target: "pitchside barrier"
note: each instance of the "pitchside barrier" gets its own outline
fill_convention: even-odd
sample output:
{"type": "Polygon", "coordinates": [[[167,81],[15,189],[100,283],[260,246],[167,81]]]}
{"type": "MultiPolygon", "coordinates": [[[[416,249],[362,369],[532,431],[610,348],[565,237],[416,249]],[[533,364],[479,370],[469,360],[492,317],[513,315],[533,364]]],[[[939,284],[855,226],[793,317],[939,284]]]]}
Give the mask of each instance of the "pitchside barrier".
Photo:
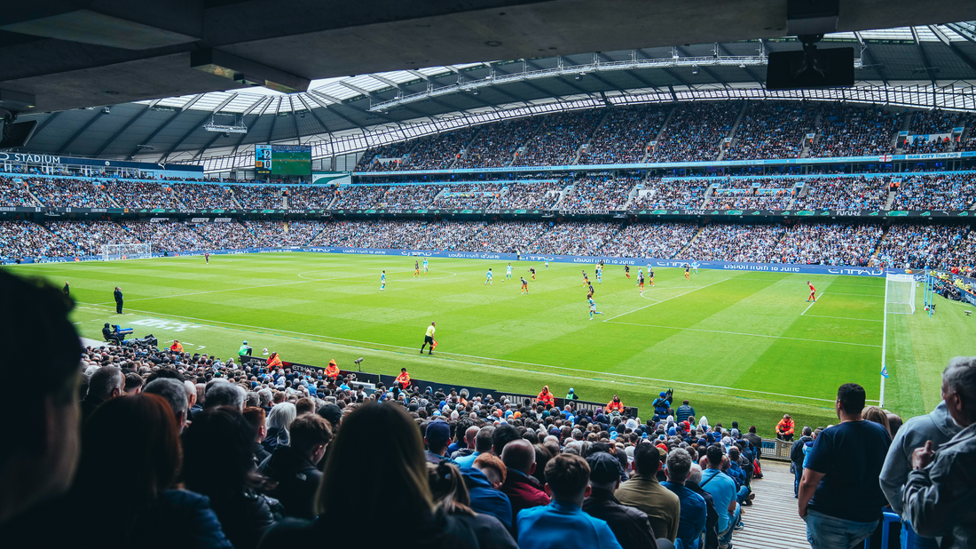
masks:
{"type": "MultiPolygon", "coordinates": [[[[889,274],[913,274],[914,270],[869,267],[813,265],[777,264],[717,261],[697,261],[693,259],[634,258],[624,257],[497,253],[395,249],[373,249],[338,247],[299,246],[256,248],[210,251],[197,250],[178,252],[153,252],[152,258],[191,256],[199,256],[208,252],[212,255],[237,255],[257,253],[290,252],[334,253],[339,254],[386,256],[477,259],[485,260],[569,263],[593,265],[602,260],[607,265],[641,267],[650,264],[655,267],[668,268],[683,268],[686,264],[695,265],[700,269],[783,273],[883,277],[889,274]]],[[[75,257],[24,259],[22,263],[44,263],[101,260],[101,256],[81,256],[75,257]]]]}

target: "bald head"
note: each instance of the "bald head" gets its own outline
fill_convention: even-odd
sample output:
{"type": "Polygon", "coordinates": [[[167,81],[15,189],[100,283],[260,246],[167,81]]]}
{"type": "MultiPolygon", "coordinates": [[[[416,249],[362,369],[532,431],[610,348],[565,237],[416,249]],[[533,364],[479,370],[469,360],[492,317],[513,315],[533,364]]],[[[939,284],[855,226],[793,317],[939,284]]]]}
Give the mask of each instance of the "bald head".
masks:
{"type": "Polygon", "coordinates": [[[108,366],[103,366],[94,372],[90,378],[88,395],[95,397],[106,399],[121,395],[124,391],[124,385],[125,377],[119,368],[108,366]]]}
{"type": "Polygon", "coordinates": [[[523,439],[519,439],[506,444],[503,450],[501,458],[507,468],[516,470],[528,475],[532,474],[535,464],[535,451],[531,443],[523,439]]]}
{"type": "Polygon", "coordinates": [[[476,426],[471,426],[465,431],[464,436],[464,440],[467,448],[471,449],[475,449],[475,439],[480,429],[476,426]]]}

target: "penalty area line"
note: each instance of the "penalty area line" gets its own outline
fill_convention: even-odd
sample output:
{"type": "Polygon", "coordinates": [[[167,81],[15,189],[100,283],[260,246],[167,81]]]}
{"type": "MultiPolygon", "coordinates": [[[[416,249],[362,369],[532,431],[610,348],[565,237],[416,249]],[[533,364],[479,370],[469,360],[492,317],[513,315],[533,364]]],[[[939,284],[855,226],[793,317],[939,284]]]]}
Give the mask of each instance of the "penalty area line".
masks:
{"type": "Polygon", "coordinates": [[[878,345],[848,342],[843,342],[828,340],[823,340],[782,336],[725,331],[678,327],[659,325],[642,324],[625,322],[614,322],[614,324],[633,325],[637,326],[661,328],[662,329],[670,329],[682,331],[689,331],[743,336],[780,339],[835,344],[874,347],[881,347],[878,345]]]}
{"type": "MultiPolygon", "coordinates": [[[[670,384],[754,394],[833,403],[835,399],[827,399],[737,388],[623,374],[527,362],[440,351],[439,356],[444,361],[510,371],[543,375],[550,375],[554,373],[509,366],[476,362],[451,357],[459,357],[500,362],[572,372],[577,375],[559,374],[581,380],[603,382],[612,380],[601,379],[595,376],[624,378],[629,380],[670,384]],[[585,373],[592,376],[579,375],[585,373]]],[[[168,314],[163,315],[150,311],[136,311],[155,315],[211,323],[204,325],[212,328],[239,331],[253,334],[253,331],[240,329],[249,328],[269,331],[263,335],[352,349],[373,351],[379,353],[391,354],[413,359],[414,347],[410,347],[342,338],[264,327],[168,314]],[[327,339],[363,344],[357,346],[346,343],[336,343],[327,339]],[[309,339],[282,334],[292,334],[323,339],[309,339]],[[376,347],[376,346],[404,350],[400,352],[376,347]],[[225,324],[228,326],[219,326],[214,324],[225,324]]],[[[93,306],[84,308],[95,310],[93,306]]]]}
{"type": "Polygon", "coordinates": [[[826,292],[822,292],[819,297],[815,297],[814,301],[808,305],[806,309],[802,312],[800,316],[804,316],[807,311],[814,305],[817,303],[817,299],[822,297],[826,292]]]}
{"type": "Polygon", "coordinates": [[[707,285],[696,288],[687,292],[682,293],[675,296],[646,305],[625,313],[620,314],[603,320],[602,322],[608,322],[614,319],[619,318],[661,303],[672,300],[705,288],[730,280],[735,277],[732,277],[717,281],[707,285]]]}

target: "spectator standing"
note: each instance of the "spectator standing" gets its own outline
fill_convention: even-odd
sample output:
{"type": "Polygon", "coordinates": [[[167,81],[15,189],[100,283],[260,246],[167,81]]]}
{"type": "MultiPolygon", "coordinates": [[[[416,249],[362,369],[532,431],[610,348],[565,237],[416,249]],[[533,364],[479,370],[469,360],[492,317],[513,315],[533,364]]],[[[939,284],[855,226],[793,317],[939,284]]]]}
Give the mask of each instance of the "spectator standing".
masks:
{"type": "Polygon", "coordinates": [[[116,303],[116,308],[117,314],[122,314],[123,310],[123,294],[120,287],[115,287],[113,294],[115,303],[116,303]]]}
{"type": "Polygon", "coordinates": [[[891,440],[886,430],[878,424],[864,420],[861,415],[866,397],[864,389],[860,385],[848,383],[839,388],[835,406],[840,424],[825,430],[815,439],[801,481],[798,499],[798,512],[807,524],[807,537],[813,549],[849,548],[859,544],[875,530],[885,501],[883,492],[875,479],[879,478],[891,440]]]}
{"type": "Polygon", "coordinates": [[[315,518],[314,503],[315,495],[321,480],[321,473],[317,467],[325,453],[332,436],[331,427],[325,419],[315,414],[306,414],[295,419],[290,425],[290,446],[277,446],[274,452],[260,467],[261,473],[277,483],[268,494],[279,500],[284,508],[284,515],[310,519],[315,518]]]}
{"type": "Polygon", "coordinates": [[[786,414],[781,421],[777,424],[776,429],[777,438],[784,441],[793,441],[794,435],[794,422],[788,413],[786,414]]]}
{"type": "Polygon", "coordinates": [[[125,377],[120,369],[112,366],[103,366],[94,372],[90,377],[88,392],[81,404],[82,422],[86,422],[98,407],[107,401],[120,396],[124,394],[125,377]]]}
{"type": "Polygon", "coordinates": [[[680,517],[678,528],[677,539],[681,540],[682,548],[693,549],[698,549],[701,536],[705,529],[707,517],[707,508],[705,499],[684,485],[691,473],[692,459],[688,452],[680,448],[672,451],[667,458],[667,471],[668,481],[661,484],[678,496],[680,503],[680,517]]]}
{"type": "MultiPolygon", "coordinates": [[[[900,428],[894,438],[888,452],[881,474],[881,487],[893,511],[903,516],[902,495],[912,467],[912,454],[916,448],[924,447],[927,441],[932,441],[933,449],[937,451],[942,445],[950,440],[961,430],[949,414],[946,403],[943,399],[931,413],[911,419],[900,428]]],[[[916,535],[915,549],[938,549],[937,540],[916,535]]],[[[910,528],[908,517],[904,517],[903,529],[910,528]]]]}
{"type": "Polygon", "coordinates": [[[554,499],[549,505],[523,510],[518,514],[517,525],[519,545],[523,549],[622,549],[614,534],[605,521],[587,515],[581,507],[591,490],[588,484],[590,471],[586,461],[579,456],[563,453],[553,458],[546,466],[547,488],[554,499]]]}
{"type": "Polygon", "coordinates": [[[756,460],[760,460],[762,453],[762,438],[757,434],[757,430],[755,426],[750,426],[748,433],[744,435],[745,440],[747,440],[752,448],[756,460]]]}
{"type": "Polygon", "coordinates": [[[707,469],[703,472],[700,487],[711,494],[718,517],[718,523],[717,527],[719,548],[724,549],[731,546],[732,533],[740,518],[741,509],[736,499],[737,491],[735,483],[732,478],[721,471],[724,457],[722,447],[718,444],[707,447],[706,451],[707,469]]]}
{"type": "Polygon", "coordinates": [[[660,538],[666,538],[673,543],[677,536],[680,513],[679,497],[660,484],[657,477],[662,464],[659,448],[649,443],[640,443],[634,451],[634,467],[636,473],[616,491],[615,496],[622,504],[635,507],[647,515],[655,535],[660,538]]]}
{"type": "Polygon", "coordinates": [[[614,492],[619,488],[622,471],[619,460],[606,452],[599,451],[587,456],[586,461],[590,468],[590,475],[589,479],[590,491],[582,506],[583,510],[592,517],[606,521],[623,549],[656,549],[658,545],[655,534],[645,513],[633,507],[622,505],[614,496],[614,492]]]}
{"type": "Polygon", "coordinates": [[[803,450],[804,446],[809,442],[813,441],[812,435],[814,431],[808,426],[804,426],[801,432],[802,434],[801,438],[794,442],[790,451],[791,468],[794,473],[794,498],[798,497],[800,481],[803,473],[803,465],[806,455],[803,450]]]}
{"type": "Polygon", "coordinates": [[[925,537],[942,537],[940,547],[955,549],[970,547],[976,542],[976,515],[973,510],[974,483],[972,474],[976,463],[976,357],[957,357],[952,359],[943,374],[942,396],[952,420],[962,429],[950,440],[942,444],[936,454],[934,441],[928,440],[923,447],[914,450],[912,458],[912,470],[909,474],[902,498],[903,514],[907,516],[914,530],[925,537]]]}
{"type": "Polygon", "coordinates": [[[678,423],[686,421],[691,417],[694,417],[696,414],[694,408],[690,405],[689,400],[686,399],[675,411],[675,418],[678,423]]]}
{"type": "MultiPolygon", "coordinates": [[[[543,491],[536,480],[531,477],[536,468],[535,457],[535,449],[527,440],[517,439],[505,445],[501,455],[502,460],[506,466],[506,479],[500,490],[507,495],[512,505],[513,517],[517,518],[520,511],[529,508],[548,505],[551,498],[543,491]]],[[[500,429],[495,429],[497,434],[500,429]]]]}
{"type": "Polygon", "coordinates": [[[65,297],[70,297],[70,291],[69,282],[66,281],[64,285],[62,290],[65,297]]]}
{"type": "MultiPolygon", "coordinates": [[[[57,288],[44,283],[18,278],[0,269],[0,310],[17,312],[17,322],[8,322],[0,333],[0,346],[5,349],[18,349],[28,340],[36,347],[31,351],[31,366],[44,372],[44,381],[27,390],[12,390],[6,397],[6,404],[28,421],[27,428],[8,438],[0,455],[0,542],[13,538],[16,518],[40,502],[68,490],[74,476],[79,453],[79,438],[80,413],[78,401],[80,342],[68,315],[74,304],[58,292],[57,288]]],[[[11,378],[21,375],[23,366],[19,361],[5,360],[0,365],[4,378],[11,378]]],[[[23,530],[27,535],[36,536],[36,531],[23,530]]]]}

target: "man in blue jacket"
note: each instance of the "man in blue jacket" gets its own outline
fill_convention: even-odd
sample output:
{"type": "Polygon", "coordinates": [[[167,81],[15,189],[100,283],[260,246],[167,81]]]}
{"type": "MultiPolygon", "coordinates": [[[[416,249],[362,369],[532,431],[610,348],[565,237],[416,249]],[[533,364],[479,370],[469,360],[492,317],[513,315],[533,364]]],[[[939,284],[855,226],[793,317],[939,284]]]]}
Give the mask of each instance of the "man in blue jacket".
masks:
{"type": "Polygon", "coordinates": [[[588,464],[582,457],[571,454],[559,454],[547,463],[545,471],[547,481],[546,490],[553,500],[549,505],[525,509],[520,512],[517,520],[518,544],[523,549],[622,549],[614,534],[605,521],[591,517],[582,510],[583,501],[592,492],[588,484],[590,471],[588,464]]]}
{"type": "Polygon", "coordinates": [[[487,453],[475,460],[472,466],[461,469],[462,477],[469,492],[470,502],[469,506],[478,513],[487,514],[495,517],[504,524],[507,529],[512,530],[513,522],[513,515],[511,503],[507,495],[499,490],[505,480],[507,472],[504,463],[497,456],[487,453]]]}

